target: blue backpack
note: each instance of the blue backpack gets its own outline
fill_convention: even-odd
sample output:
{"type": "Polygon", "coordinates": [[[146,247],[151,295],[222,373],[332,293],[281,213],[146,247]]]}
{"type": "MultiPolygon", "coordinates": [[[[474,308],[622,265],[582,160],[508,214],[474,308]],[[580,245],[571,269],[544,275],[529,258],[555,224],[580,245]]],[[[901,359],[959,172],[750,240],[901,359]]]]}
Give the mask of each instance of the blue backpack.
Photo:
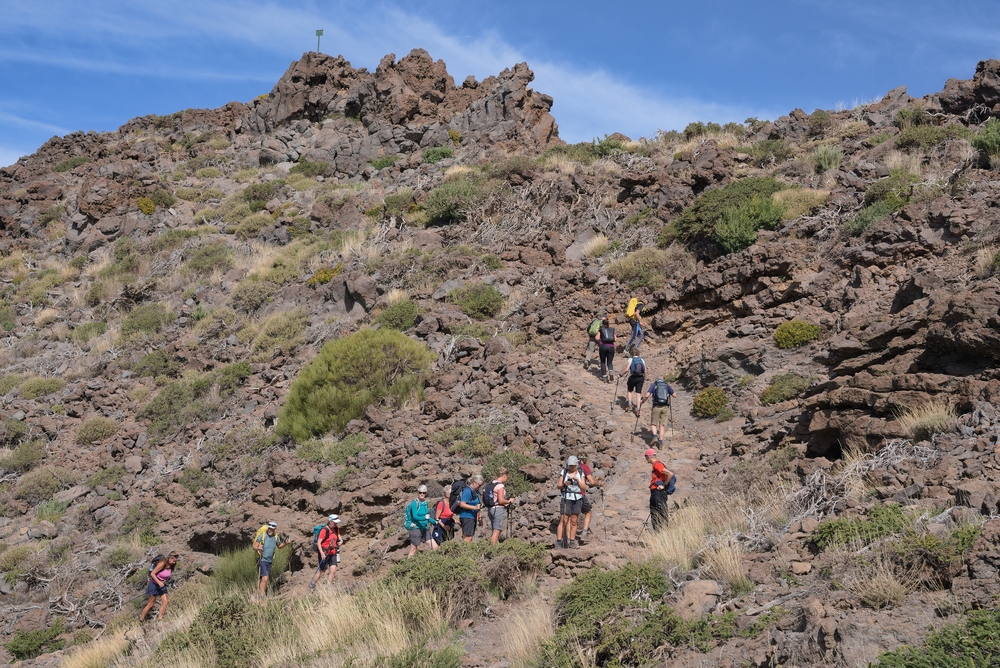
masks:
{"type": "Polygon", "coordinates": [[[319,537],[322,530],[326,525],[326,523],[322,523],[315,526],[313,530],[313,547],[318,549],[319,537]]]}
{"type": "Polygon", "coordinates": [[[632,375],[639,376],[645,376],[645,367],[644,360],[640,357],[637,356],[632,359],[630,366],[630,371],[632,375]]]}

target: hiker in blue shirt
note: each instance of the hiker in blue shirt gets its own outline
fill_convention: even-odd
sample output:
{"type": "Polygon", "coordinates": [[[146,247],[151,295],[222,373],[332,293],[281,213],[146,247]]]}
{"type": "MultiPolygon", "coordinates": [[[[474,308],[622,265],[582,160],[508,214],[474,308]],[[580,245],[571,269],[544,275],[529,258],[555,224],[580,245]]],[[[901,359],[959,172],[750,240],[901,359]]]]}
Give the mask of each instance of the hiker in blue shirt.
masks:
{"type": "Polygon", "coordinates": [[[408,503],[405,510],[404,528],[408,531],[410,539],[410,547],[406,558],[411,558],[416,552],[419,545],[425,542],[429,544],[432,550],[437,550],[438,546],[431,534],[431,525],[438,523],[431,515],[426,499],[428,492],[426,485],[421,484],[417,491],[417,498],[408,503]]]}
{"type": "Polygon", "coordinates": [[[654,430],[654,436],[658,436],[658,444],[662,446],[668,420],[672,420],[670,413],[671,400],[675,395],[673,388],[661,377],[651,384],[646,394],[641,397],[639,409],[646,399],[652,399],[652,406],[651,423],[654,430]]]}
{"type": "Polygon", "coordinates": [[[286,538],[282,543],[276,533],[277,523],[273,521],[268,523],[265,535],[258,541],[254,543],[253,549],[259,551],[261,555],[258,565],[259,583],[259,595],[264,597],[272,567],[274,556],[277,549],[286,547],[289,543],[286,538]]]}
{"type": "Polygon", "coordinates": [[[459,519],[462,526],[463,542],[472,542],[476,530],[477,522],[480,527],[483,521],[479,513],[480,500],[478,490],[482,487],[484,480],[482,475],[478,474],[469,479],[468,486],[462,490],[459,505],[459,519]]]}
{"type": "Polygon", "coordinates": [[[636,355],[632,357],[626,370],[622,372],[621,376],[628,374],[627,387],[627,403],[626,410],[631,411],[638,416],[639,409],[646,371],[645,361],[640,356],[636,355]]]}

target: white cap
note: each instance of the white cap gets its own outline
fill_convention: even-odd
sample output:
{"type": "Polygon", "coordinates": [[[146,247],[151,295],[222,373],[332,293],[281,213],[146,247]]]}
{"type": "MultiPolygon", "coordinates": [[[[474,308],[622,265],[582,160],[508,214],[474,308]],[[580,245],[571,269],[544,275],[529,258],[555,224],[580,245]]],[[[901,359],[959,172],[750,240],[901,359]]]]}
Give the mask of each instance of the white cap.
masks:
{"type": "Polygon", "coordinates": [[[278,525],[277,522],[273,521],[269,521],[267,525],[269,528],[276,529],[278,525]]]}
{"type": "Polygon", "coordinates": [[[340,520],[339,516],[335,514],[332,514],[328,516],[328,521],[334,523],[339,524],[341,520],[340,520]]]}
{"type": "Polygon", "coordinates": [[[427,493],[428,489],[426,485],[421,484],[417,489],[418,494],[419,493],[427,493]]]}
{"type": "Polygon", "coordinates": [[[573,455],[572,455],[568,457],[567,462],[567,466],[578,465],[579,461],[577,457],[573,455]]]}

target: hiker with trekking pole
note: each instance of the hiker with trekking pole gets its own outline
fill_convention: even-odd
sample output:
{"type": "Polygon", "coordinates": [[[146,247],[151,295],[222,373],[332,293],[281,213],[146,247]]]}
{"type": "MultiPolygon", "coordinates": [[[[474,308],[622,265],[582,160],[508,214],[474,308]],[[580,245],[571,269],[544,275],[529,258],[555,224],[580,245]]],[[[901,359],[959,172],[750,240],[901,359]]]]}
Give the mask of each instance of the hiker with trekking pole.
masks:
{"type": "Polygon", "coordinates": [[[610,326],[609,318],[605,316],[602,321],[602,325],[598,332],[599,340],[598,348],[599,352],[601,369],[601,379],[607,382],[611,382],[609,374],[614,374],[613,365],[613,361],[615,354],[615,349],[616,333],[614,328],[610,326]]]}
{"type": "Polygon", "coordinates": [[[566,461],[566,465],[561,471],[557,487],[560,492],[560,518],[556,534],[556,548],[575,548],[579,546],[576,540],[578,517],[582,509],[583,501],[583,494],[587,488],[586,482],[580,469],[578,457],[570,455],[566,461]]]}
{"type": "Polygon", "coordinates": [[[675,474],[656,458],[656,451],[651,448],[645,451],[644,458],[652,467],[652,472],[650,485],[649,518],[652,522],[652,530],[656,531],[667,526],[668,522],[668,509],[669,495],[675,491],[676,478],[675,474]]]}
{"type": "MultiPolygon", "coordinates": [[[[581,545],[589,533],[593,507],[587,493],[597,487],[603,487],[603,481],[599,481],[594,478],[592,469],[588,464],[588,455],[584,453],[578,456],[579,462],[579,468],[583,475],[587,486],[585,491],[583,491],[583,503],[581,507],[581,512],[583,516],[583,526],[578,535],[578,540],[581,545]]],[[[602,509],[603,507],[603,488],[602,491],[602,509]]]]}
{"type": "Polygon", "coordinates": [[[626,405],[625,410],[633,412],[638,416],[639,408],[645,377],[646,370],[645,363],[642,357],[635,355],[630,359],[628,367],[623,371],[619,378],[628,375],[627,386],[626,405]]]}
{"type": "Polygon", "coordinates": [[[591,323],[588,329],[588,344],[584,354],[584,359],[583,368],[589,371],[591,362],[591,356],[597,348],[599,337],[599,332],[602,325],[602,320],[607,316],[595,318],[591,323]]]}
{"type": "Polygon", "coordinates": [[[672,387],[661,377],[651,384],[647,392],[640,401],[639,410],[646,399],[652,399],[651,428],[659,446],[663,446],[666,424],[669,419],[672,428],[672,398],[676,394],[672,387]]]}
{"type": "Polygon", "coordinates": [[[637,355],[644,337],[644,333],[642,327],[642,310],[647,303],[643,300],[633,297],[628,304],[626,311],[626,317],[628,317],[631,331],[631,335],[624,349],[624,353],[628,356],[637,355]]]}

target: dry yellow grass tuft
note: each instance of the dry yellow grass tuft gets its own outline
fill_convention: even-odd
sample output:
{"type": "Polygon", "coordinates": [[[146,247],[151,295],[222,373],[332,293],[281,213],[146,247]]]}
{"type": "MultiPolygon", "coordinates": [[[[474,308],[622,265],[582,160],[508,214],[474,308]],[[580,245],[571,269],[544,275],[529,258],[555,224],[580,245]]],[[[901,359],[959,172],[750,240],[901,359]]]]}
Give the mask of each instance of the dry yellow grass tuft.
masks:
{"type": "Polygon", "coordinates": [[[794,220],[806,215],[810,215],[825,204],[831,192],[827,190],[815,190],[794,188],[781,191],[773,195],[774,201],[781,205],[784,212],[782,216],[784,220],[794,220]]]}
{"type": "Polygon", "coordinates": [[[394,288],[385,295],[384,300],[387,305],[391,305],[405,301],[409,299],[408,293],[402,289],[394,288]]]}
{"type": "Polygon", "coordinates": [[[981,279],[987,278],[993,274],[993,269],[994,261],[999,250],[997,246],[990,245],[980,249],[977,252],[975,264],[976,275],[981,279]]]}
{"type": "Polygon", "coordinates": [[[897,418],[902,428],[910,434],[912,438],[919,440],[927,439],[936,434],[953,430],[956,423],[956,415],[955,408],[944,398],[936,397],[930,401],[920,405],[906,408],[902,410],[897,418]]]}
{"type": "Polygon", "coordinates": [[[516,607],[503,622],[500,634],[504,641],[506,656],[513,668],[526,668],[532,664],[544,642],[553,636],[552,606],[539,597],[535,597],[516,607]]]}
{"type": "Polygon", "coordinates": [[[917,155],[911,155],[900,151],[892,150],[886,154],[884,161],[887,168],[891,171],[897,171],[918,176],[921,176],[921,158],[917,155]]]}
{"type": "Polygon", "coordinates": [[[709,547],[699,555],[699,560],[713,578],[726,584],[737,595],[748,593],[754,589],[754,583],[746,576],[742,561],[744,551],[739,543],[729,540],[723,540],[709,547]]]}
{"type": "Polygon", "coordinates": [[[601,257],[607,252],[610,245],[610,241],[607,236],[603,234],[599,234],[588,241],[584,244],[583,251],[584,256],[592,258],[601,257]]]}
{"type": "Polygon", "coordinates": [[[444,174],[445,181],[450,181],[464,178],[473,173],[474,170],[471,167],[463,165],[454,165],[447,168],[444,174]]]}
{"type": "Polygon", "coordinates": [[[58,318],[59,314],[58,310],[54,308],[46,308],[39,312],[34,321],[34,325],[38,327],[43,327],[52,323],[58,318]]]}
{"type": "Polygon", "coordinates": [[[919,586],[919,578],[914,567],[901,565],[886,546],[875,546],[867,550],[861,545],[848,545],[843,548],[843,554],[833,556],[833,560],[843,563],[842,572],[836,573],[839,569],[835,568],[835,573],[842,586],[856,595],[867,605],[876,609],[899,606],[907,595],[919,586]]]}
{"type": "Polygon", "coordinates": [[[107,633],[100,638],[84,645],[65,656],[61,664],[61,668],[105,668],[112,665],[115,659],[123,654],[131,644],[126,636],[127,629],[122,629],[113,633],[107,633]]]}

